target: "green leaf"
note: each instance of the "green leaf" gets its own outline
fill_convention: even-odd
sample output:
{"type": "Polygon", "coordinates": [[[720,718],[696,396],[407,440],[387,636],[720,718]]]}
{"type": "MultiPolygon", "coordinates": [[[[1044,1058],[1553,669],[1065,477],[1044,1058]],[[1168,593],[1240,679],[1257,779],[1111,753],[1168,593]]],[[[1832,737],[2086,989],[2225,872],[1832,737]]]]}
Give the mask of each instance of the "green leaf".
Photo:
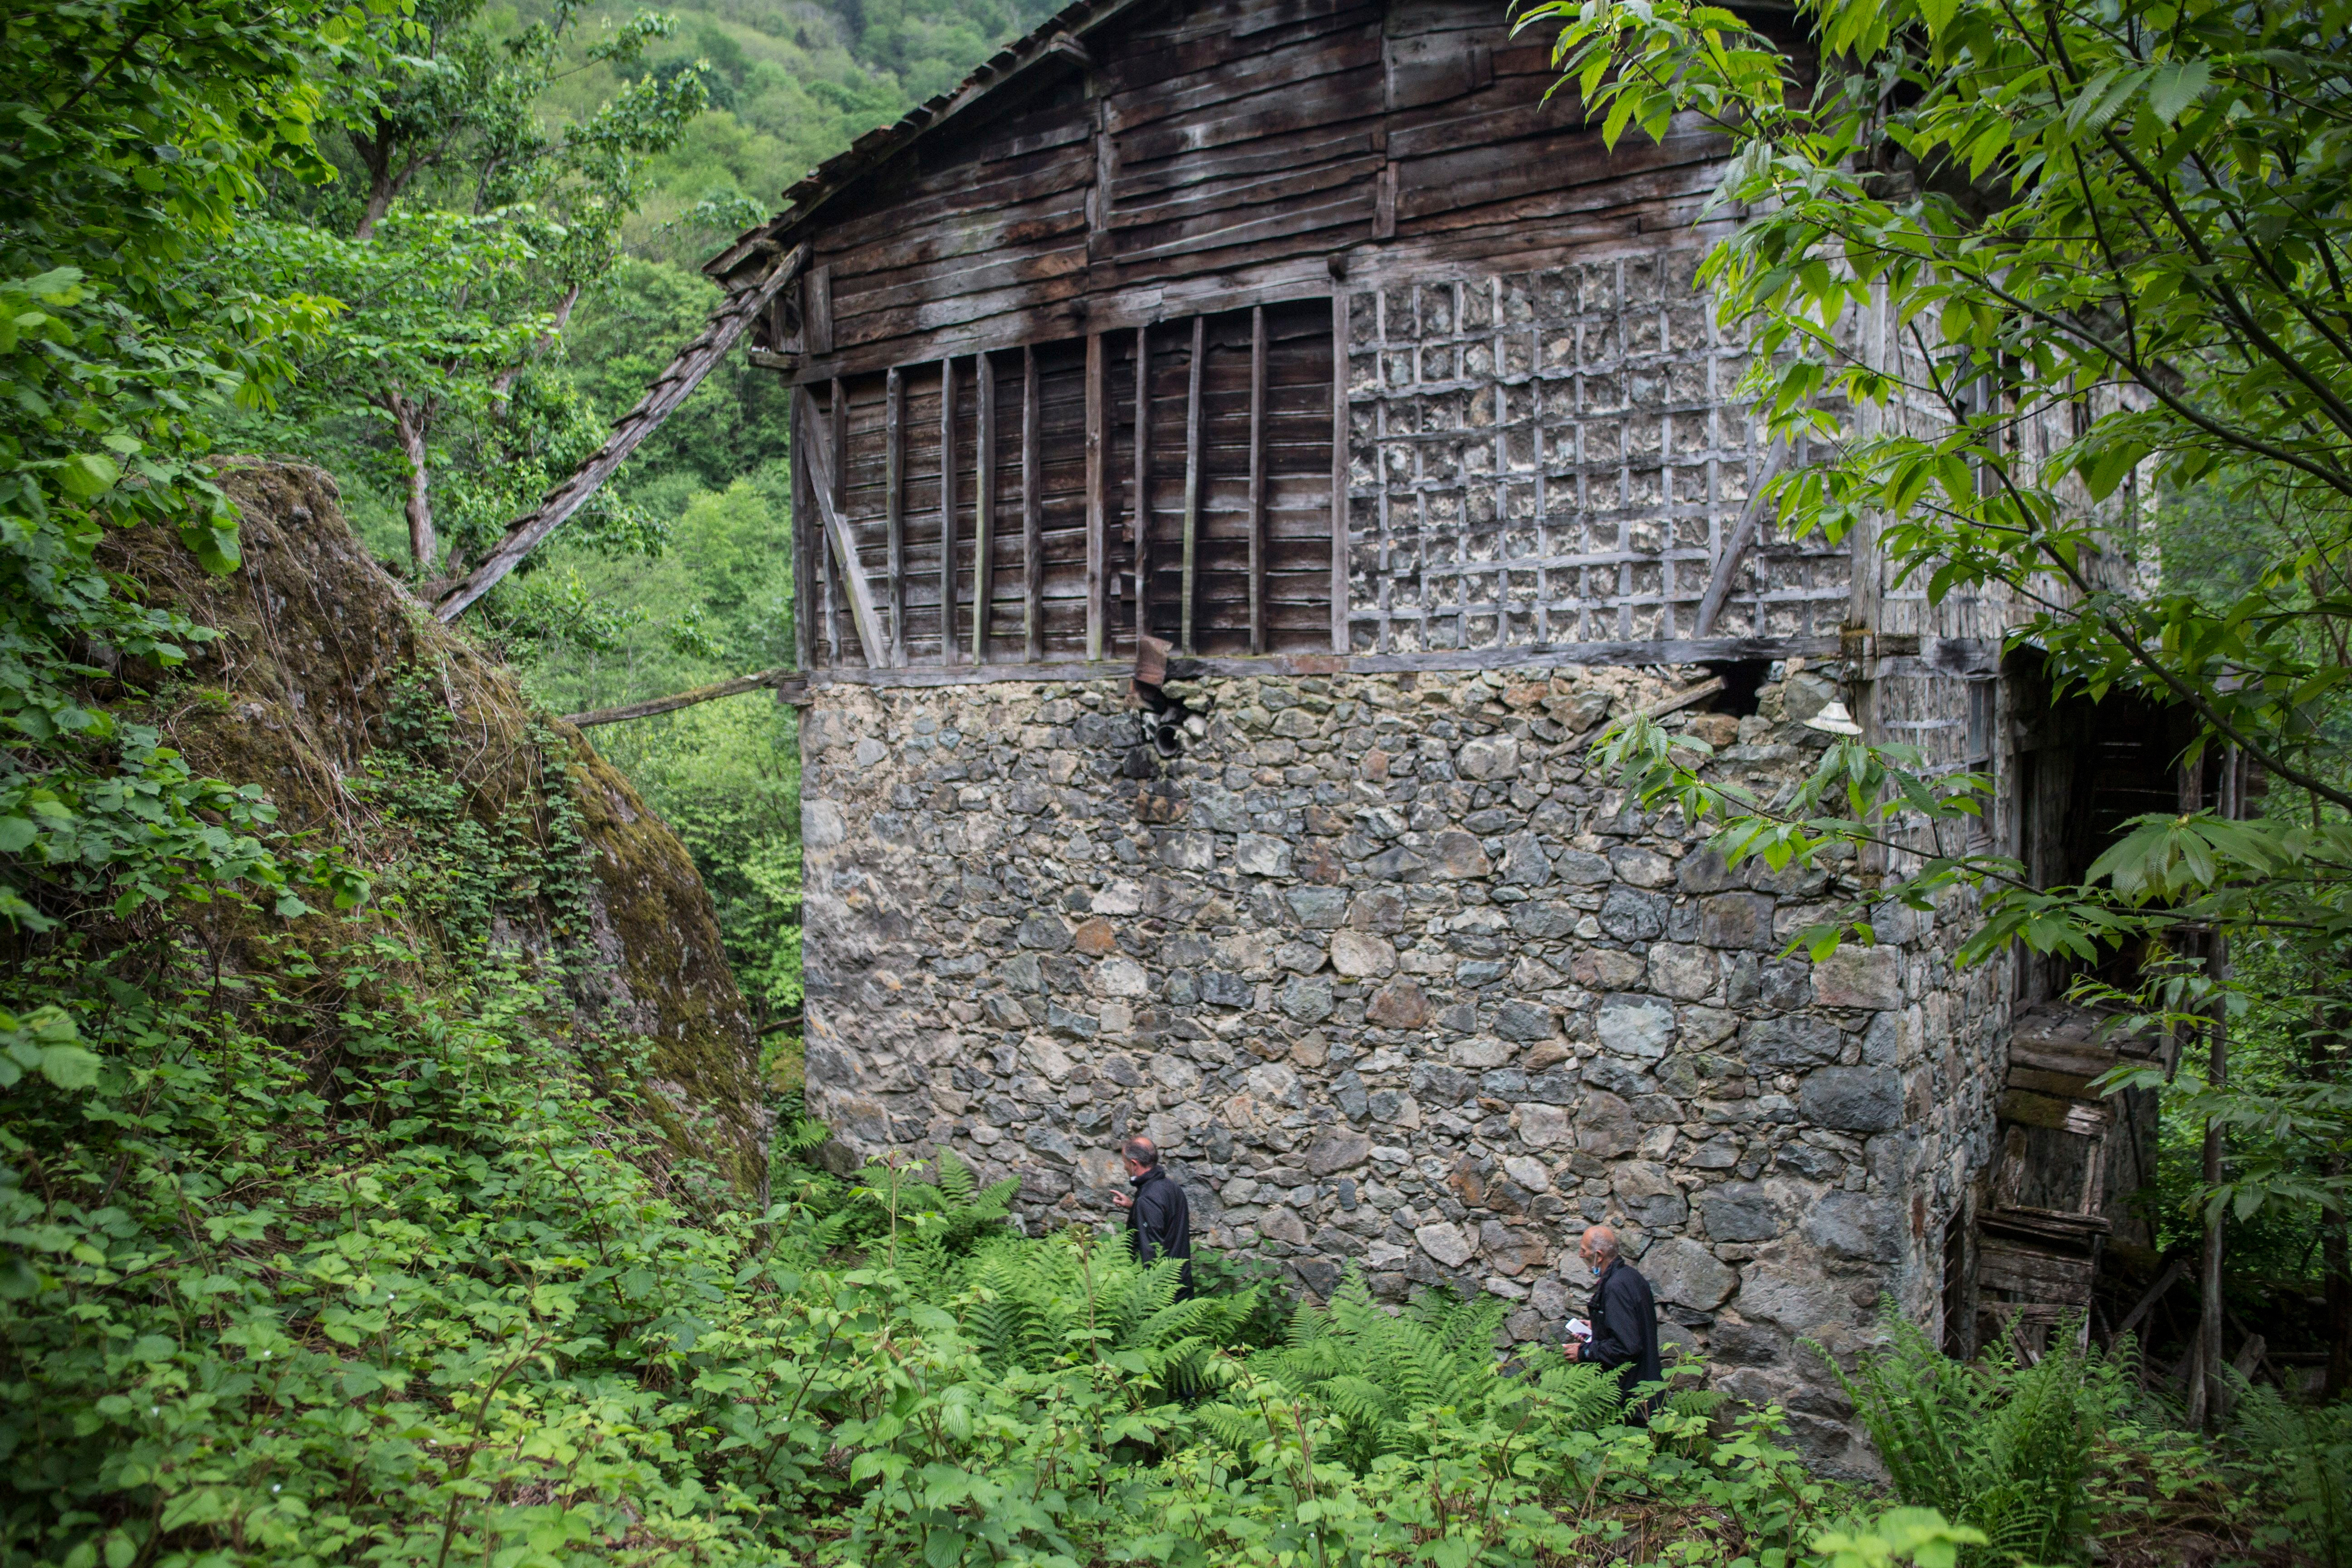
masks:
{"type": "Polygon", "coordinates": [[[119,468],[111,458],[100,453],[82,453],[67,459],[59,468],[59,483],[66,492],[78,500],[88,500],[101,496],[117,483],[121,476],[119,468]]]}

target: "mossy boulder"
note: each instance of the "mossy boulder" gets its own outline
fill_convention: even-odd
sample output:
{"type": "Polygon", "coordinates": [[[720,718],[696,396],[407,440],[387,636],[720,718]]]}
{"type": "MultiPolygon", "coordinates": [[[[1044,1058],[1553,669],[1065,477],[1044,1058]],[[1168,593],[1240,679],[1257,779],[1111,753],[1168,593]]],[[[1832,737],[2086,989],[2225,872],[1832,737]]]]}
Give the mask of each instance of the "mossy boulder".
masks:
{"type": "Polygon", "coordinates": [[[602,1038],[643,1037],[646,1098],[673,1147],[709,1162],[747,1194],[763,1190],[768,1125],[751,1015],[728,968],[711,901],[683,845],[577,730],[532,708],[513,671],[459,631],[446,627],[372,558],[345,522],[333,480],[320,469],[282,461],[232,460],[219,476],[242,514],[243,566],[214,577],[166,532],[143,529],[113,541],[108,563],[218,634],[175,673],[118,668],[124,691],[200,773],[263,786],[285,826],[341,846],[360,868],[393,882],[422,855],[451,856],[429,826],[384,804],[386,763],[415,732],[420,706],[434,738],[425,772],[469,841],[496,847],[482,857],[495,873],[469,929],[428,900],[381,900],[356,918],[394,928],[426,958],[413,979],[432,984],[435,953],[486,946],[533,962],[556,958],[573,1016],[562,1025],[602,1038]]]}

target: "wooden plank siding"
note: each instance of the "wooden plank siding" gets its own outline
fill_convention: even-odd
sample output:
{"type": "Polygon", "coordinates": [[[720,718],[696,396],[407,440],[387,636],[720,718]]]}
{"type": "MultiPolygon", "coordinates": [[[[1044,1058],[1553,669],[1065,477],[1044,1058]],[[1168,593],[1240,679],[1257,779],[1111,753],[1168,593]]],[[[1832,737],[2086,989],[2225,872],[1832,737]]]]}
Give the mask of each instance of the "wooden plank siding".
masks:
{"type": "MultiPolygon", "coordinates": [[[[1617,543],[1569,542],[1564,521],[1536,540],[1538,576],[1526,593],[1471,552],[1454,563],[1415,519],[1439,517],[1435,457],[1417,457],[1411,489],[1373,471],[1360,444],[1433,455],[1463,443],[1454,432],[1406,426],[1407,400],[1349,333],[1366,297],[1417,279],[1559,268],[1564,257],[1654,255],[1694,245],[1687,230],[1720,171],[1723,141],[1696,125],[1607,151],[1567,93],[1548,102],[1549,36],[1516,37],[1493,0],[1109,0],[992,61],[994,84],[875,135],[804,184],[760,243],[810,246],[798,321],[781,309],[761,328],[835,438],[839,513],[883,622],[870,658],[849,621],[847,580],[822,545],[796,544],[804,664],[848,668],[1128,658],[1139,627],[1200,656],[1437,652],[1483,637],[1687,636],[1725,506],[1735,518],[1753,476],[1744,426],[1709,430],[1704,494],[1671,491],[1676,520],[1654,550],[1637,517],[1648,472],[1626,459],[1617,543]],[[1567,598],[1615,572],[1596,592],[1636,609],[1573,615],[1567,598]]],[[[1518,426],[1549,418],[1558,392],[1498,400],[1496,462],[1517,461],[1518,426]]],[[[1479,377],[1552,376],[1544,348],[1507,365],[1499,339],[1479,377]]],[[[1599,446],[1577,436],[1578,506],[1601,494],[1599,446]]],[[[1455,395],[1417,347],[1410,397],[1455,395]]],[[[1790,635],[1810,634],[1825,582],[1805,590],[1790,635]]],[[[1571,430],[1562,422],[1541,451],[1559,468],[1571,430]]],[[[1600,351],[1579,342],[1576,375],[1599,375],[1600,351]]],[[[1687,443],[1698,415],[1685,398],[1671,428],[1687,443]]]]}

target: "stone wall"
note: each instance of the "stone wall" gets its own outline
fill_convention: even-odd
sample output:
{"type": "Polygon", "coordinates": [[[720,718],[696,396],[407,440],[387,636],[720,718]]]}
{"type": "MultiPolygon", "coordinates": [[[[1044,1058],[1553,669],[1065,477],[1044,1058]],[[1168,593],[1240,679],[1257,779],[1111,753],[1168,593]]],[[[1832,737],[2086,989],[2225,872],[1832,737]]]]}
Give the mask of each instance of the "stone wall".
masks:
{"type": "MultiPolygon", "coordinates": [[[[1880,945],[1813,965],[1779,951],[1838,893],[1824,876],[1729,872],[1670,819],[1643,815],[1583,764],[1597,726],[1706,673],[1599,669],[1213,679],[1171,689],[1206,715],[1186,754],[1144,780],[1124,774],[1135,730],[1122,682],[887,688],[821,683],[803,723],[811,1109],[863,1152],[948,1143],[988,1173],[1017,1173],[1033,1225],[1108,1215],[1118,1140],[1146,1130],[1168,1151],[1210,1245],[1276,1255],[1318,1293],[1358,1265],[1386,1297],[1440,1283],[1507,1298],[1512,1337],[1549,1338],[1583,1301],[1574,1241],[1589,1221],[1618,1223],[1676,1326],[1740,1396],[1783,1401],[1815,1458],[1855,1467],[1843,1407],[1793,1342],[1852,1344],[1890,1289],[1915,1320],[1935,1321],[1945,1222],[1989,1152],[2002,994],[1990,972],[1954,973],[1958,920],[1885,912],[1880,945]]],[[[1798,723],[1834,693],[1821,673],[1775,668],[1754,715],[1679,712],[1666,721],[1718,748],[1717,766],[1768,795],[1811,763],[1823,739],[1798,723]]]]}

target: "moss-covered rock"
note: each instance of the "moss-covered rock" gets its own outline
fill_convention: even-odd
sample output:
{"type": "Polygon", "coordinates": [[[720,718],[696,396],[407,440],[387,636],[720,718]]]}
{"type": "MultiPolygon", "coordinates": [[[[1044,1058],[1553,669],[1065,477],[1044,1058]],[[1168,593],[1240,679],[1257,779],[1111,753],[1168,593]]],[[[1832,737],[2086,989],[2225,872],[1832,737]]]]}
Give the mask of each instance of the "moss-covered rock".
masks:
{"type": "MultiPolygon", "coordinates": [[[[767,1122],[751,1020],[727,964],[711,902],[684,847],[578,731],[533,710],[513,672],[459,632],[443,626],[368,553],[345,523],[332,479],[316,468],[282,462],[234,461],[220,475],[243,515],[243,567],[215,578],[168,534],[149,529],[118,538],[109,561],[158,602],[175,604],[220,634],[167,681],[156,670],[120,668],[124,692],[202,773],[262,786],[278,809],[280,826],[341,846],[360,867],[397,880],[421,856],[452,858],[429,821],[386,805],[386,763],[430,720],[427,771],[467,842],[489,846],[470,867],[488,883],[476,906],[438,908],[431,899],[383,900],[358,917],[393,927],[425,953],[484,944],[538,957],[560,956],[573,1028],[646,1039],[646,1097],[674,1146],[710,1162],[747,1194],[764,1187],[767,1122]]],[[[392,774],[418,772],[416,757],[402,754],[392,774]]]]}

